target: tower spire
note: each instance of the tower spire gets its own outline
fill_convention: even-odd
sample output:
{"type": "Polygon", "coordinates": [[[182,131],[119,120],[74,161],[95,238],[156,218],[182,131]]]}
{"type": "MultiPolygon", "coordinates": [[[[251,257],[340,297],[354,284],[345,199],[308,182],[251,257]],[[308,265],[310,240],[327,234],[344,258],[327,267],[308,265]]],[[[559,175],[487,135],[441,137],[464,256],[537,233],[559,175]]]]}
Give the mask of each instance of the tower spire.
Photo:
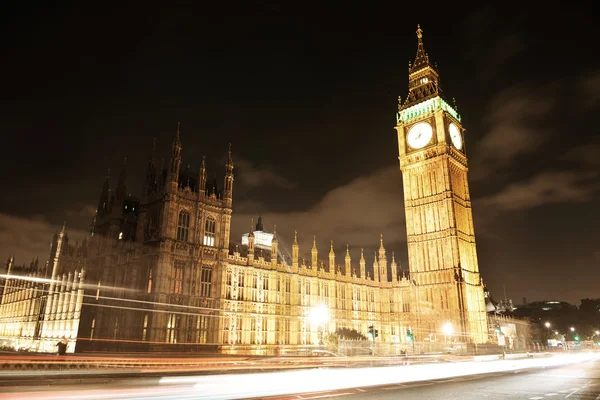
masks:
{"type": "Polygon", "coordinates": [[[207,178],[206,167],[206,158],[203,154],[202,158],[202,162],[200,168],[199,175],[198,190],[200,195],[205,195],[206,189],[206,182],[207,178]]]}
{"type": "Polygon", "coordinates": [[[180,137],[180,124],[178,121],[177,125],[176,134],[172,146],[172,152],[169,163],[168,181],[177,185],[179,180],[179,172],[181,161],[181,151],[182,147],[180,137]]]}
{"type": "Polygon", "coordinates": [[[232,199],[232,191],[234,178],[233,173],[233,169],[234,167],[232,157],[231,147],[231,143],[229,143],[228,152],[227,158],[225,164],[224,189],[223,196],[229,207],[231,207],[232,199]]]}
{"type": "Polygon", "coordinates": [[[294,241],[292,245],[292,272],[296,273],[298,272],[299,262],[299,247],[297,239],[297,232],[295,229],[294,234],[294,241]]]}
{"type": "Polygon", "coordinates": [[[316,235],[314,235],[313,242],[313,246],[311,250],[311,268],[315,270],[318,270],[318,252],[316,244],[316,235]]]}
{"type": "Polygon", "coordinates": [[[423,31],[419,24],[416,31],[417,37],[417,49],[415,58],[412,64],[409,61],[409,93],[404,102],[400,108],[403,109],[420,102],[442,94],[441,88],[439,82],[439,75],[434,65],[430,62],[428,54],[425,50],[423,40],[423,31]]]}
{"type": "Polygon", "coordinates": [[[429,66],[429,58],[424,48],[423,39],[423,32],[421,28],[420,29],[420,24],[418,24],[416,34],[418,39],[416,56],[411,68],[411,72],[421,69],[425,66],[429,66]]]}
{"type": "Polygon", "coordinates": [[[360,276],[361,279],[366,279],[366,263],[364,257],[364,252],[362,247],[361,249],[361,253],[359,262],[360,276]]]}

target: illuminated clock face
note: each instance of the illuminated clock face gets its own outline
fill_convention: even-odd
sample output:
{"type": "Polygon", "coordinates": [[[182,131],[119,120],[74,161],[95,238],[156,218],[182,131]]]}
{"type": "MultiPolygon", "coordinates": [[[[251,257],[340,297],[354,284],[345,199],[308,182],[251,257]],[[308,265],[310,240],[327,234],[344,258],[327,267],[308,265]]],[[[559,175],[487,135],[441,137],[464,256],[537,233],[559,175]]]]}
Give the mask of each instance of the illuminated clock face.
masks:
{"type": "Polygon", "coordinates": [[[449,132],[451,140],[453,144],[456,148],[460,150],[461,149],[463,144],[462,139],[462,137],[458,128],[454,123],[450,123],[449,128],[449,132]]]}
{"type": "Polygon", "coordinates": [[[430,142],[433,135],[433,131],[431,125],[426,122],[420,122],[412,127],[409,131],[407,137],[408,144],[413,148],[416,149],[422,148],[430,142]]]}

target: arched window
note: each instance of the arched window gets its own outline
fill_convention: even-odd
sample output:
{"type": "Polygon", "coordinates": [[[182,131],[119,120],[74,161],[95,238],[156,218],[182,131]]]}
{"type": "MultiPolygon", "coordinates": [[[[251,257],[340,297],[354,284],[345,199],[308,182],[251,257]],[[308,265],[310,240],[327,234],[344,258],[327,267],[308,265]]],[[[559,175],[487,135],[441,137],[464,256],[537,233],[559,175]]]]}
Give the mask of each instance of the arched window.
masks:
{"type": "Polygon", "coordinates": [[[215,240],[216,222],[214,219],[210,217],[206,219],[205,224],[204,237],[203,244],[206,246],[215,246],[215,240]]]}
{"type": "Polygon", "coordinates": [[[186,241],[188,241],[189,234],[190,216],[186,211],[181,211],[179,214],[177,233],[177,240],[186,241]]]}

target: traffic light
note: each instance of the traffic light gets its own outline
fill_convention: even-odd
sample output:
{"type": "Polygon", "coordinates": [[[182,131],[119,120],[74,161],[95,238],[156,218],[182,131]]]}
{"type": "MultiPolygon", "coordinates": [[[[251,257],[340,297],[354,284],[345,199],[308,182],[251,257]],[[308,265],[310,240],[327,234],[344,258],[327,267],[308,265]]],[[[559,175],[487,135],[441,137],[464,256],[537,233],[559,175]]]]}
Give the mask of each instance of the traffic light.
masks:
{"type": "Polygon", "coordinates": [[[575,341],[579,341],[580,339],[579,335],[574,335],[574,339],[575,341]]]}
{"type": "Polygon", "coordinates": [[[380,336],[378,334],[378,330],[374,329],[374,326],[372,325],[368,327],[369,329],[369,335],[373,341],[376,337],[380,336]]]}
{"type": "Polygon", "coordinates": [[[410,329],[407,333],[407,340],[412,342],[413,340],[414,342],[414,337],[412,332],[410,329]]]}

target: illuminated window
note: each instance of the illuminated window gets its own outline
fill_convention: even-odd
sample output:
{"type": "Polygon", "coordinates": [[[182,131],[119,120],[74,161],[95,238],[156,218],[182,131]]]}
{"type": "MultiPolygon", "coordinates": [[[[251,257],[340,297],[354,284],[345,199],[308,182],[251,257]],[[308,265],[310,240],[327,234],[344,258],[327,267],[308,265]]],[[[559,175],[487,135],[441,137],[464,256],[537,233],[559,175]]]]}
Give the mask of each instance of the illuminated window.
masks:
{"type": "Polygon", "coordinates": [[[208,325],[208,316],[204,315],[201,315],[197,317],[196,329],[196,343],[206,343],[207,341],[208,325]]]}
{"type": "Polygon", "coordinates": [[[180,315],[176,314],[170,314],[169,317],[167,327],[166,343],[177,343],[177,339],[180,321],[180,315]]]}
{"type": "Polygon", "coordinates": [[[147,293],[151,293],[152,291],[152,270],[150,267],[148,277],[147,293]]]}
{"type": "Polygon", "coordinates": [[[206,266],[202,266],[201,271],[201,279],[200,296],[205,297],[210,297],[211,286],[212,278],[212,270],[210,267],[206,266]]]}
{"type": "Polygon", "coordinates": [[[123,238],[123,232],[120,232],[119,235],[119,240],[122,240],[123,238]]]}
{"type": "Polygon", "coordinates": [[[93,340],[94,335],[95,323],[95,318],[93,318],[91,326],[90,336],[90,340],[93,340]]]}
{"type": "Polygon", "coordinates": [[[189,213],[185,212],[187,211],[183,211],[179,213],[179,215],[177,233],[177,240],[186,241],[188,241],[189,232],[190,218],[189,213]]]}
{"type": "Polygon", "coordinates": [[[96,295],[96,300],[100,299],[99,298],[100,292],[101,282],[99,281],[98,283],[96,295]]]}
{"type": "Polygon", "coordinates": [[[145,314],[144,317],[143,325],[142,340],[145,341],[147,337],[147,332],[148,318],[148,314],[145,314]]]}
{"type": "Polygon", "coordinates": [[[215,245],[215,241],[216,221],[212,218],[207,218],[205,224],[204,240],[203,243],[206,246],[213,246],[215,245]]]}
{"type": "Polygon", "coordinates": [[[171,294],[183,294],[183,262],[175,261],[171,278],[171,294]]]}

